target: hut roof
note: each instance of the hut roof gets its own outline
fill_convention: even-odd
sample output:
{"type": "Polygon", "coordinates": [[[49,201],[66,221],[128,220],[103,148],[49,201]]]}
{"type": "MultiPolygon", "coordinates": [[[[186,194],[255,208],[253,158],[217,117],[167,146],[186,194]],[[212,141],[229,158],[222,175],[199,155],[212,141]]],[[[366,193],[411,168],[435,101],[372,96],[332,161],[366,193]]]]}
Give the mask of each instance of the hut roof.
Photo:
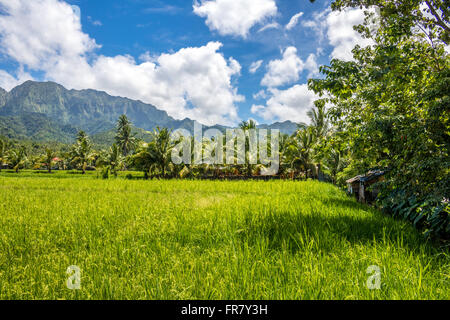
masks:
{"type": "Polygon", "coordinates": [[[355,182],[367,182],[372,180],[376,178],[385,174],[385,172],[380,170],[371,170],[365,175],[359,175],[350,179],[346,181],[346,183],[351,184],[355,182]]]}

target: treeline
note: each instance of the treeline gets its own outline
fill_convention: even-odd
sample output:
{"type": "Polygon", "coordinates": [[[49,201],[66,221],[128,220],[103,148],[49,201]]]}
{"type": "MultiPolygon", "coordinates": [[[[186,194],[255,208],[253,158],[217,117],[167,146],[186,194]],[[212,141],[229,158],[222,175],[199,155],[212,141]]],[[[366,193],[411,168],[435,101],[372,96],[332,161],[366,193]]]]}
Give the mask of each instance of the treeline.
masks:
{"type": "MultiPolygon", "coordinates": [[[[166,128],[157,128],[151,133],[149,142],[138,139],[132,131],[132,124],[126,116],[122,115],[117,122],[115,138],[115,143],[107,149],[99,150],[95,149],[89,137],[84,131],[79,131],[74,145],[61,145],[56,146],[34,144],[32,148],[29,143],[22,145],[4,139],[0,141],[0,159],[3,166],[18,172],[22,169],[36,169],[46,170],[50,173],[54,170],[79,170],[83,174],[90,170],[101,170],[101,174],[105,179],[112,175],[117,176],[117,172],[130,170],[143,172],[145,179],[152,178],[214,178],[234,176],[251,177],[260,175],[265,166],[261,164],[252,164],[250,160],[248,131],[257,130],[256,123],[252,120],[242,122],[238,127],[247,133],[245,143],[245,163],[239,165],[236,156],[234,160],[235,164],[192,164],[174,164],[172,160],[172,153],[176,145],[183,140],[172,140],[172,131],[166,128]]],[[[336,182],[339,169],[340,163],[324,157],[319,151],[318,146],[328,133],[330,129],[325,110],[323,105],[318,105],[316,109],[309,112],[312,124],[308,126],[302,124],[293,135],[281,135],[280,139],[279,160],[279,168],[278,175],[282,178],[299,179],[320,178],[336,182]]],[[[216,138],[206,139],[202,143],[202,154],[213,145],[216,138]]],[[[222,143],[225,156],[225,135],[223,135],[224,143],[222,143]]],[[[237,154],[237,143],[235,153],[237,154]]]]}

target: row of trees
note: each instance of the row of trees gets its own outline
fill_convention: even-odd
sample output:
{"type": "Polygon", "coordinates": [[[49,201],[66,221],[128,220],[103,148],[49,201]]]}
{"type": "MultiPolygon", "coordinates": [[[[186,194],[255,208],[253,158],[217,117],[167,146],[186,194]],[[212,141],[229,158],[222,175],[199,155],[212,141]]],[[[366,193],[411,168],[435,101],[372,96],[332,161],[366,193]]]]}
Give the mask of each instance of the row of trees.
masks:
{"type": "MultiPolygon", "coordinates": [[[[28,157],[25,148],[21,146],[7,150],[7,142],[0,142],[0,163],[6,163],[17,172],[23,168],[46,168],[50,173],[53,168],[64,169],[79,169],[83,174],[88,170],[101,169],[105,178],[110,174],[117,175],[118,171],[139,170],[144,172],[145,177],[178,178],[206,176],[221,176],[238,175],[250,177],[259,174],[265,166],[252,164],[249,158],[249,136],[246,137],[246,151],[245,164],[227,165],[208,164],[196,165],[177,165],[172,162],[172,151],[179,141],[171,140],[171,130],[164,128],[156,128],[151,135],[151,140],[146,142],[136,138],[132,131],[132,124],[126,116],[122,114],[117,123],[115,141],[113,145],[106,150],[95,150],[91,141],[84,131],[80,131],[77,136],[76,141],[66,152],[57,152],[49,147],[45,148],[42,155],[32,158],[28,157]]],[[[330,131],[324,105],[319,103],[316,108],[309,113],[312,122],[310,126],[300,125],[298,130],[292,136],[282,135],[280,141],[280,176],[295,178],[317,178],[321,172],[335,172],[330,161],[324,161],[317,147],[330,131]]],[[[256,123],[252,120],[241,122],[240,127],[247,133],[251,130],[256,128],[256,123]]],[[[205,140],[202,149],[211,148],[211,140],[205,140]]],[[[223,146],[227,145],[224,140],[223,146]]]]}

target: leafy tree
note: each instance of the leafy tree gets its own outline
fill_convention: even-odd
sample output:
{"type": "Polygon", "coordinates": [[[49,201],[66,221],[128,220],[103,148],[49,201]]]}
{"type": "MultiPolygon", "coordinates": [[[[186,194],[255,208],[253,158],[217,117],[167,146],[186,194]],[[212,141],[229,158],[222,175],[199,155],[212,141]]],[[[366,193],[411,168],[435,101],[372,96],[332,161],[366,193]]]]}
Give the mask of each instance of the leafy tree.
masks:
{"type": "Polygon", "coordinates": [[[48,171],[48,173],[51,173],[52,167],[52,166],[54,163],[53,159],[56,157],[56,153],[51,149],[50,148],[46,148],[45,150],[45,154],[43,160],[48,171]]]}
{"type": "Polygon", "coordinates": [[[25,147],[21,146],[23,147],[21,147],[17,149],[13,149],[8,152],[7,161],[8,159],[8,164],[14,169],[16,173],[19,173],[19,170],[25,167],[27,160],[27,156],[25,147]]]}
{"type": "Polygon", "coordinates": [[[120,148],[123,156],[128,156],[129,154],[136,146],[137,141],[134,134],[132,134],[131,122],[129,120],[126,115],[121,115],[118,120],[117,125],[117,132],[115,138],[116,143],[120,148]]]}
{"type": "Polygon", "coordinates": [[[84,131],[80,131],[77,136],[76,143],[72,147],[70,154],[71,158],[71,163],[76,166],[82,170],[82,174],[85,174],[87,166],[95,159],[95,154],[92,148],[92,145],[87,135],[84,131]]]}
{"type": "Polygon", "coordinates": [[[114,144],[110,147],[108,152],[103,152],[99,157],[96,162],[97,166],[102,167],[109,171],[116,176],[117,176],[117,171],[122,169],[125,163],[124,162],[124,158],[121,151],[122,151],[118,146],[117,144],[114,144]]]}
{"type": "Polygon", "coordinates": [[[254,165],[251,164],[250,153],[250,142],[249,131],[252,130],[256,130],[257,126],[255,121],[251,119],[247,121],[242,121],[240,125],[239,124],[240,129],[244,130],[246,136],[245,137],[245,148],[246,152],[245,161],[245,168],[246,174],[248,177],[252,176],[253,169],[254,165]]]}
{"type": "Polygon", "coordinates": [[[385,208],[393,211],[436,234],[450,231],[446,199],[450,193],[449,166],[450,122],[448,89],[450,82],[449,55],[445,52],[443,44],[448,42],[448,10],[443,1],[374,1],[338,0],[332,5],[335,10],[356,6],[368,7],[374,5],[380,9],[379,28],[370,28],[370,22],[375,17],[373,13],[367,13],[365,24],[355,28],[365,37],[372,39],[374,44],[366,48],[355,47],[353,51],[354,61],[332,60],[329,66],[320,67],[325,78],[309,80],[309,87],[326,98],[321,100],[332,105],[330,114],[334,126],[342,129],[346,137],[347,147],[351,152],[350,161],[347,171],[357,167],[361,173],[375,167],[387,169],[386,181],[382,185],[380,204],[385,208]],[[432,12],[442,12],[436,15],[432,12]]]}
{"type": "Polygon", "coordinates": [[[0,172],[1,172],[2,167],[5,161],[6,161],[7,149],[7,144],[6,140],[4,140],[0,139],[0,172]]]}
{"type": "Polygon", "coordinates": [[[315,174],[315,167],[313,161],[314,153],[313,149],[315,141],[313,127],[307,127],[307,128],[299,130],[297,132],[292,138],[286,151],[286,155],[290,162],[291,168],[303,172],[308,179],[309,173],[313,175],[315,174]]]}
{"type": "Polygon", "coordinates": [[[171,133],[170,129],[157,127],[152,133],[152,140],[149,144],[145,143],[141,145],[137,152],[133,157],[133,163],[144,171],[146,178],[148,177],[148,173],[153,170],[159,172],[161,177],[165,178],[171,165],[171,153],[176,144],[171,138],[171,133]]]}

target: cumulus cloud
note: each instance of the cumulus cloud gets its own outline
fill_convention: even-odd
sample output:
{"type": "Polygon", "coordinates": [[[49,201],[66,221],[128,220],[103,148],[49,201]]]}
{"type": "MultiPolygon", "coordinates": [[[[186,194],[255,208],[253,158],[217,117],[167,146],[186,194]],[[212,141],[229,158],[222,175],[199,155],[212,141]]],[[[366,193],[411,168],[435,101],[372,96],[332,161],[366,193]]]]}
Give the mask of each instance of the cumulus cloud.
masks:
{"type": "Polygon", "coordinates": [[[268,66],[268,70],[261,82],[261,85],[269,87],[276,87],[287,84],[292,83],[299,80],[300,73],[304,70],[304,64],[302,60],[297,56],[297,49],[294,47],[287,47],[283,53],[282,59],[273,60],[269,62],[268,66]]]}
{"type": "Polygon", "coordinates": [[[303,12],[299,12],[292,17],[289,22],[286,26],[286,30],[290,30],[294,28],[298,23],[300,17],[303,16],[304,13],[303,12]]]}
{"type": "Polygon", "coordinates": [[[365,17],[363,9],[346,9],[348,10],[332,12],[327,16],[327,24],[328,28],[327,35],[330,43],[334,48],[331,54],[332,59],[333,58],[344,60],[352,60],[353,58],[352,50],[357,45],[364,47],[373,44],[372,40],[362,38],[360,34],[352,28],[354,26],[363,23],[365,17]]]}
{"type": "Polygon", "coordinates": [[[251,109],[252,113],[257,115],[268,121],[283,121],[290,120],[296,122],[301,122],[308,123],[309,119],[307,113],[314,105],[314,101],[318,98],[313,92],[309,90],[306,84],[299,84],[285,90],[270,89],[271,97],[266,103],[266,105],[253,105],[251,109]]]}
{"type": "Polygon", "coordinates": [[[255,94],[253,94],[253,99],[258,100],[262,99],[266,99],[268,97],[266,92],[264,91],[266,90],[261,90],[255,94]]]}
{"type": "Polygon", "coordinates": [[[16,75],[12,75],[3,70],[0,70],[0,88],[2,88],[8,91],[20,84],[28,80],[33,80],[32,76],[28,73],[24,72],[22,67],[20,67],[18,71],[17,69],[16,75]]]}
{"type": "Polygon", "coordinates": [[[263,60],[259,60],[254,62],[250,65],[249,70],[249,72],[253,74],[260,68],[263,62],[263,60]]]}
{"type": "Polygon", "coordinates": [[[366,9],[353,8],[340,11],[332,11],[329,9],[313,14],[313,19],[303,21],[302,26],[312,29],[316,33],[319,45],[318,53],[323,53],[323,41],[328,39],[328,43],[334,48],[331,54],[331,58],[339,59],[348,61],[353,59],[352,49],[357,45],[364,47],[373,44],[371,40],[363,38],[353,27],[362,23],[365,17],[364,12],[366,9]]]}
{"type": "Polygon", "coordinates": [[[310,54],[307,59],[305,63],[305,69],[309,71],[308,78],[310,78],[319,75],[319,68],[318,64],[316,60],[316,55],[314,54],[310,54]]]}
{"type": "Polygon", "coordinates": [[[223,35],[240,36],[244,38],[248,36],[250,29],[257,24],[262,22],[268,18],[276,15],[277,11],[275,0],[202,0],[199,2],[196,0],[193,6],[194,13],[201,17],[206,18],[206,23],[210,30],[214,30],[223,35]]]}
{"type": "MultiPolygon", "coordinates": [[[[239,75],[241,68],[240,64],[232,58],[226,59],[219,51],[222,45],[220,42],[211,42],[201,47],[185,48],[171,54],[151,55],[147,52],[140,56],[142,63],[137,63],[133,57],[126,55],[110,57],[101,55],[97,56],[94,51],[99,47],[95,41],[82,31],[78,9],[60,0],[19,0],[12,2],[8,0],[0,0],[0,4],[5,14],[0,15],[0,50],[20,65],[43,73],[45,79],[58,82],[69,88],[81,89],[88,88],[103,90],[113,95],[124,96],[153,104],[178,119],[188,117],[210,125],[217,123],[230,125],[239,121],[235,103],[243,100],[232,83],[232,77],[239,75]]],[[[27,77],[25,73],[12,76],[3,71],[0,74],[0,83],[7,87],[11,87],[27,77]]]]}

